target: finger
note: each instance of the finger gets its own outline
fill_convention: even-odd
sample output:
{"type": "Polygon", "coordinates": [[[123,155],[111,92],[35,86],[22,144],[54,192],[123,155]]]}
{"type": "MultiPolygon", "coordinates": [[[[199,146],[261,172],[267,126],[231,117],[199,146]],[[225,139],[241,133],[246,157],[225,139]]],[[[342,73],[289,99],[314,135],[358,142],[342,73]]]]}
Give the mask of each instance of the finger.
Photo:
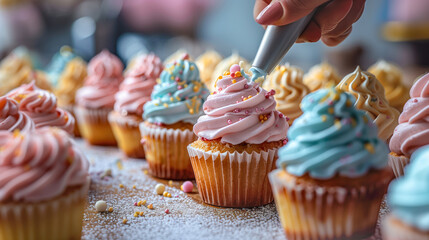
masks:
{"type": "Polygon", "coordinates": [[[331,31],[346,17],[352,8],[353,4],[353,0],[334,0],[329,3],[321,8],[316,14],[314,18],[320,27],[323,34],[331,31]]]}
{"type": "Polygon", "coordinates": [[[260,12],[266,7],[270,4],[271,0],[256,0],[255,3],[253,13],[255,19],[256,19],[260,12]]]}
{"type": "Polygon", "coordinates": [[[330,38],[334,38],[341,35],[349,29],[351,25],[357,21],[359,19],[363,12],[365,3],[365,0],[356,0],[353,2],[353,6],[348,15],[332,30],[323,34],[324,37],[330,38]]]}
{"type": "Polygon", "coordinates": [[[314,21],[310,21],[310,22],[307,26],[304,31],[298,39],[297,42],[316,42],[320,39],[321,35],[321,30],[317,23],[314,21]]]}
{"type": "Polygon", "coordinates": [[[335,37],[326,37],[322,35],[322,41],[328,46],[336,46],[346,39],[350,34],[352,30],[352,26],[351,25],[349,29],[348,29],[340,35],[335,37]]]}

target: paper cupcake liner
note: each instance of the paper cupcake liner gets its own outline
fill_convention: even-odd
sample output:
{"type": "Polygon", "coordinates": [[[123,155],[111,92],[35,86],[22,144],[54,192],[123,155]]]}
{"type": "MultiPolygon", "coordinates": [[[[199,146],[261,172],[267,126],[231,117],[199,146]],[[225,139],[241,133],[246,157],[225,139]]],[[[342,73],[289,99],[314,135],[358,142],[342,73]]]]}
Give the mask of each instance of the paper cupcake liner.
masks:
{"type": "Polygon", "coordinates": [[[274,169],[277,158],[277,148],[266,151],[247,153],[231,152],[206,152],[188,145],[188,150],[192,165],[194,170],[196,182],[201,196],[204,202],[212,205],[224,207],[253,207],[265,205],[273,201],[273,196],[268,179],[268,173],[274,169]]]}
{"type": "Polygon", "coordinates": [[[279,169],[272,172],[269,177],[274,194],[275,200],[281,223],[285,231],[287,239],[291,240],[296,239],[362,239],[373,234],[377,223],[378,215],[381,203],[390,181],[390,177],[364,186],[349,188],[331,186],[327,187],[318,186],[313,183],[302,183],[298,181],[287,181],[278,177],[284,170],[279,169]]]}
{"type": "Polygon", "coordinates": [[[424,232],[406,224],[397,219],[393,214],[388,214],[383,221],[382,228],[382,233],[383,239],[388,240],[429,240],[429,231],[424,232]]]}
{"type": "Polygon", "coordinates": [[[96,145],[105,145],[112,146],[116,145],[116,141],[112,130],[108,121],[108,115],[112,109],[89,109],[79,106],[74,107],[74,112],[78,121],[79,130],[83,138],[91,144],[96,145]]]}
{"type": "Polygon", "coordinates": [[[145,156],[144,150],[141,141],[141,137],[139,127],[139,122],[132,117],[122,116],[113,111],[109,114],[108,118],[113,132],[116,140],[117,140],[118,146],[127,157],[136,158],[144,158],[145,156]]]}
{"type": "Polygon", "coordinates": [[[189,130],[158,128],[147,127],[144,122],[140,124],[140,129],[144,143],[143,144],[147,161],[149,165],[149,170],[150,174],[158,178],[179,180],[190,179],[194,179],[194,174],[187,150],[186,146],[196,140],[197,138],[193,132],[189,130]]]}
{"type": "Polygon", "coordinates": [[[402,156],[397,156],[390,154],[389,155],[389,167],[390,165],[392,169],[396,178],[400,177],[404,175],[404,171],[405,167],[409,164],[410,160],[408,157],[402,156]]]}
{"type": "Polygon", "coordinates": [[[4,204],[0,203],[0,239],[10,240],[17,239],[25,240],[30,239],[57,240],[80,239],[81,237],[83,214],[87,199],[89,184],[89,182],[81,187],[72,188],[66,191],[63,195],[51,200],[38,203],[8,203],[4,204]]]}

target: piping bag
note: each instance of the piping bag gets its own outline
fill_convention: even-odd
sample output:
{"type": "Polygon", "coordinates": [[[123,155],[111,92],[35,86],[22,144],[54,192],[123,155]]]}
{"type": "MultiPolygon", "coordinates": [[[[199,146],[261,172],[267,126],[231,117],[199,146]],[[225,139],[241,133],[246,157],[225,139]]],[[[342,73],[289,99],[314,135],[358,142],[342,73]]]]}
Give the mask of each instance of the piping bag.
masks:
{"type": "Polygon", "coordinates": [[[292,23],[283,26],[279,26],[269,25],[266,30],[250,70],[253,74],[251,80],[254,81],[261,77],[265,79],[266,75],[270,73],[280,62],[304,30],[317,10],[317,8],[308,15],[292,23]]]}

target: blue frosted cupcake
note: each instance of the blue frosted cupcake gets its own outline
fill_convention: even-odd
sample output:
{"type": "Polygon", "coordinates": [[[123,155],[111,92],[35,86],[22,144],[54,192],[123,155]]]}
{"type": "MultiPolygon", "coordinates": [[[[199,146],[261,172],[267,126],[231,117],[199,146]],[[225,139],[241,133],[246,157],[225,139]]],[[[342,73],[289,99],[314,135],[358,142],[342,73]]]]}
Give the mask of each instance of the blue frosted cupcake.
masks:
{"type": "Polygon", "coordinates": [[[193,132],[193,126],[199,117],[203,114],[202,107],[205,100],[209,94],[209,91],[201,81],[199,71],[195,63],[190,61],[188,56],[186,55],[180,59],[172,63],[166,65],[151,95],[151,100],[144,105],[143,118],[146,121],[140,124],[140,130],[150,173],[155,177],[167,179],[193,179],[194,175],[187,150],[187,146],[197,138],[193,132]]]}
{"type": "Polygon", "coordinates": [[[393,176],[391,169],[387,165],[388,148],[384,142],[377,137],[377,128],[365,112],[358,110],[354,107],[354,96],[332,88],[319,90],[305,97],[301,105],[304,114],[296,120],[288,132],[289,142],[279,150],[278,169],[270,173],[270,180],[274,193],[276,203],[280,218],[288,239],[359,239],[372,235],[375,228],[382,199],[393,176]]]}
{"type": "Polygon", "coordinates": [[[388,203],[392,211],[386,218],[383,223],[383,239],[392,240],[412,240],[429,239],[429,151],[429,146],[425,146],[420,148],[411,155],[411,163],[405,169],[405,175],[391,183],[388,193],[388,203]]]}

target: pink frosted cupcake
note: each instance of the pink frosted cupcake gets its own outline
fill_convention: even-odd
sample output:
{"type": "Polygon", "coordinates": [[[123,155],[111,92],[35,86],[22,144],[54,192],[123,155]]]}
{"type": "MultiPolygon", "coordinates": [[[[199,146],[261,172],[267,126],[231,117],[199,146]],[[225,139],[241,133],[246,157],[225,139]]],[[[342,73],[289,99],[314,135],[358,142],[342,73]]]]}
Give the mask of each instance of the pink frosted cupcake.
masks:
{"type": "Polygon", "coordinates": [[[42,128],[34,131],[16,132],[0,131],[0,239],[42,239],[46,240],[57,239],[80,239],[81,235],[83,212],[86,202],[89,183],[88,167],[89,163],[73,144],[66,132],[56,128],[42,128]]]}
{"type": "Polygon", "coordinates": [[[20,111],[19,110],[19,106],[16,101],[5,96],[0,97],[0,131],[4,130],[12,132],[17,130],[26,131],[33,130],[35,127],[35,125],[28,115],[20,111]]]}
{"type": "Polygon", "coordinates": [[[404,171],[404,167],[409,163],[411,154],[420,147],[429,144],[429,72],[415,82],[410,91],[411,98],[407,101],[399,118],[399,124],[395,129],[389,144],[391,152],[389,156],[389,164],[391,165],[396,176],[402,176],[404,171]]]}
{"type": "Polygon", "coordinates": [[[7,97],[11,98],[18,102],[19,106],[19,110],[28,115],[34,122],[36,128],[40,128],[48,126],[61,128],[72,135],[74,131],[74,125],[75,121],[73,115],[62,109],[57,107],[56,96],[52,93],[38,88],[33,81],[31,84],[25,84],[20,87],[13,90],[7,94],[7,97]]]}
{"type": "Polygon", "coordinates": [[[115,101],[115,94],[119,91],[119,87],[123,79],[122,73],[123,69],[123,64],[118,58],[106,50],[104,50],[90,61],[88,68],[88,75],[82,88],[77,91],[76,98],[75,114],[78,121],[79,129],[83,138],[87,140],[90,144],[99,145],[116,145],[116,141],[108,121],[108,115],[113,109],[115,101]]]}
{"type": "Polygon", "coordinates": [[[144,121],[142,117],[143,111],[143,105],[147,102],[151,100],[151,94],[154,87],[157,83],[156,81],[163,69],[162,61],[158,57],[153,54],[140,56],[133,61],[133,65],[127,72],[126,77],[120,86],[120,91],[115,96],[115,101],[114,110],[109,115],[109,121],[119,147],[128,157],[141,158],[145,156],[143,147],[140,142],[141,138],[139,127],[139,124],[144,121]]]}
{"type": "Polygon", "coordinates": [[[227,73],[219,77],[215,85],[216,91],[209,96],[203,107],[205,115],[199,118],[193,129],[199,139],[188,146],[188,150],[199,191],[204,202],[213,205],[225,207],[252,207],[264,205],[273,201],[273,196],[268,179],[268,173],[274,169],[278,150],[285,143],[288,126],[286,119],[283,114],[275,110],[276,102],[273,96],[273,91],[268,92],[260,87],[257,83],[249,81],[248,77],[240,66],[234,64],[227,73]]]}

